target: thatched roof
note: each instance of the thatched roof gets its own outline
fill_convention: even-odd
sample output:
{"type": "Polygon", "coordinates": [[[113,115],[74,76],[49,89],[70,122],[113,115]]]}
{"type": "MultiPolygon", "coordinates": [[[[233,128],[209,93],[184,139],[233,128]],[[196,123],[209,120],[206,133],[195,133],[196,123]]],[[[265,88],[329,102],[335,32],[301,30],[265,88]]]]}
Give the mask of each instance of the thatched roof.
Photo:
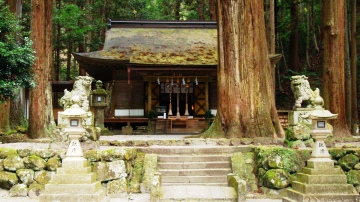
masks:
{"type": "Polygon", "coordinates": [[[126,60],[133,64],[150,64],[173,65],[217,65],[217,29],[212,29],[172,28],[112,28],[107,31],[106,35],[105,44],[103,50],[99,51],[80,54],[83,56],[96,59],[121,60],[126,60]]]}
{"type": "MultiPolygon", "coordinates": [[[[111,79],[111,73],[116,69],[120,69],[125,70],[126,65],[137,66],[158,67],[157,71],[161,69],[165,71],[167,67],[184,68],[184,66],[196,71],[204,71],[200,67],[206,68],[206,70],[216,71],[218,57],[217,42],[217,31],[216,22],[163,21],[121,21],[115,22],[111,21],[111,29],[107,30],[104,46],[104,50],[86,53],[73,53],[74,57],[89,74],[105,81],[111,79]]],[[[269,55],[270,60],[274,64],[281,58],[281,54],[269,55]]]]}

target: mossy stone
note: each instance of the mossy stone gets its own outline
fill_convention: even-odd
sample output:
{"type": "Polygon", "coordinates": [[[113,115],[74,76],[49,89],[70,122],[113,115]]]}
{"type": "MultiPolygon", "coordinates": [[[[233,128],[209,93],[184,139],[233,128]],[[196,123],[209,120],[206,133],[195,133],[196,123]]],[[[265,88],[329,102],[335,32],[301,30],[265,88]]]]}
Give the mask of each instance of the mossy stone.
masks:
{"type": "Polygon", "coordinates": [[[347,175],[348,183],[353,185],[356,186],[360,185],[360,170],[351,170],[345,175],[347,175]]]}
{"type": "Polygon", "coordinates": [[[38,182],[35,182],[31,184],[28,189],[28,194],[29,198],[37,198],[40,194],[44,192],[45,188],[45,185],[37,183],[38,182]]]}
{"type": "Polygon", "coordinates": [[[114,149],[110,149],[103,151],[102,151],[101,155],[101,159],[105,161],[122,160],[126,159],[125,158],[126,150],[124,149],[116,148],[112,148],[114,149]]]}
{"type": "Polygon", "coordinates": [[[290,173],[294,173],[297,172],[305,166],[305,163],[298,153],[295,150],[287,148],[273,147],[259,147],[254,149],[257,154],[257,157],[258,167],[262,167],[266,170],[275,169],[283,169],[290,173]]]}
{"type": "Polygon", "coordinates": [[[343,170],[347,171],[352,170],[354,166],[358,163],[359,163],[359,159],[356,155],[352,154],[348,154],[339,159],[338,164],[340,165],[343,170]]]}
{"type": "Polygon", "coordinates": [[[333,159],[338,160],[347,154],[347,151],[343,149],[333,148],[335,149],[331,149],[327,150],[329,151],[329,153],[333,159]]]}
{"type": "Polygon", "coordinates": [[[12,197],[26,197],[28,192],[28,190],[27,185],[23,184],[17,184],[13,186],[9,191],[9,196],[12,197]]]}
{"type": "Polygon", "coordinates": [[[54,156],[50,158],[49,158],[47,162],[46,163],[46,169],[52,171],[56,171],[57,169],[58,168],[62,166],[62,163],[59,157],[58,156],[54,156]]]}
{"type": "Polygon", "coordinates": [[[25,167],[26,168],[31,169],[35,171],[43,170],[46,166],[46,161],[40,157],[35,155],[33,155],[23,158],[24,163],[25,167]]]}
{"type": "Polygon", "coordinates": [[[29,169],[19,169],[21,170],[17,170],[16,173],[22,183],[27,185],[28,186],[34,182],[34,176],[35,172],[33,170],[29,169]]]}
{"type": "Polygon", "coordinates": [[[0,159],[4,159],[8,157],[9,155],[13,154],[17,154],[17,151],[15,149],[11,148],[0,148],[0,159]]]}
{"type": "Polygon", "coordinates": [[[272,170],[268,170],[264,175],[262,180],[263,186],[274,189],[282,189],[287,187],[290,183],[291,182],[289,173],[283,169],[270,169],[272,170]]]}
{"type": "Polygon", "coordinates": [[[101,151],[97,150],[87,150],[84,155],[86,159],[90,161],[90,162],[94,162],[102,160],[101,159],[101,151]]]}
{"type": "Polygon", "coordinates": [[[4,159],[3,164],[5,170],[10,171],[16,171],[16,170],[24,168],[24,163],[22,158],[16,154],[11,154],[6,158],[4,159]]]}
{"type": "Polygon", "coordinates": [[[4,171],[0,171],[0,188],[6,189],[8,190],[13,186],[18,183],[18,178],[16,174],[11,172],[4,171]]]}
{"type": "Polygon", "coordinates": [[[142,182],[143,170],[144,158],[145,154],[143,153],[139,153],[138,152],[137,157],[134,161],[134,165],[132,171],[130,180],[129,185],[129,189],[131,193],[139,193],[141,192],[140,188],[141,180],[142,182]]]}

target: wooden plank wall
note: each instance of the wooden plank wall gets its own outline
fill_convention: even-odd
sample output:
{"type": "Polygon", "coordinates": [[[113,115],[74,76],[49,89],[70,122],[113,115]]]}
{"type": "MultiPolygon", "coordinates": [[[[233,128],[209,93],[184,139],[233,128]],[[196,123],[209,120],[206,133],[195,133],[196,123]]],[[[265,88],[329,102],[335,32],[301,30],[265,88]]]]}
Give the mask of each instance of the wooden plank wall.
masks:
{"type": "Polygon", "coordinates": [[[129,85],[127,81],[117,81],[114,86],[113,96],[112,101],[114,105],[114,109],[144,109],[144,82],[142,81],[137,81],[133,80],[129,85]]]}

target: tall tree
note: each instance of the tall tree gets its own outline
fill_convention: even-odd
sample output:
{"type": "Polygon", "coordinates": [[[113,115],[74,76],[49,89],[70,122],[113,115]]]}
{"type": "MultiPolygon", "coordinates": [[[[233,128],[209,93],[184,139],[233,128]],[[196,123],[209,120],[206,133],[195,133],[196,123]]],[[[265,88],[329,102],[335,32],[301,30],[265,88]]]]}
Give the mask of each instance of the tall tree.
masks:
{"type": "Polygon", "coordinates": [[[290,68],[294,71],[299,72],[300,69],[299,64],[299,32],[298,23],[299,25],[298,12],[299,8],[297,0],[291,0],[290,5],[291,24],[290,27],[291,32],[290,36],[289,49],[289,64],[290,68]]]}
{"type": "Polygon", "coordinates": [[[350,62],[352,87],[351,90],[351,107],[353,112],[352,115],[351,119],[352,127],[352,134],[354,135],[356,134],[356,130],[358,130],[358,115],[357,94],[357,47],[357,42],[356,23],[357,19],[356,14],[357,8],[357,0],[353,0],[352,6],[351,19],[351,29],[350,54],[351,62],[350,62]]]}
{"type": "Polygon", "coordinates": [[[30,91],[30,100],[29,125],[28,134],[30,138],[40,138],[47,137],[51,131],[54,124],[53,117],[51,96],[52,96],[51,84],[52,56],[52,17],[53,1],[31,0],[31,38],[37,43],[34,43],[33,47],[36,52],[36,58],[37,58],[33,67],[35,83],[38,85],[30,91]]]}
{"type": "MultiPolygon", "coordinates": [[[[32,41],[28,39],[22,26],[20,26],[20,21],[14,14],[9,11],[9,6],[5,5],[3,0],[0,0],[0,59],[1,63],[0,72],[0,103],[5,102],[5,104],[0,104],[0,130],[5,131],[10,128],[10,122],[9,117],[12,117],[11,124],[17,124],[19,117],[20,126],[22,121],[24,121],[23,110],[20,103],[18,106],[17,101],[11,101],[11,104],[9,100],[15,100],[20,97],[18,92],[20,88],[30,88],[34,86],[33,77],[32,66],[34,62],[34,52],[32,48],[32,41]],[[10,114],[10,104],[12,107],[11,116],[10,114]]],[[[11,10],[15,13],[17,13],[15,8],[17,4],[10,4],[13,6],[11,10]]]]}
{"type": "Polygon", "coordinates": [[[323,36],[324,52],[323,75],[323,96],[325,103],[324,107],[334,113],[338,114],[338,118],[332,122],[334,130],[333,132],[335,137],[350,136],[346,121],[345,100],[345,88],[344,45],[344,0],[328,0],[323,2],[322,6],[324,31],[323,36]]]}
{"type": "Polygon", "coordinates": [[[218,13],[218,53],[219,57],[218,70],[218,102],[217,115],[214,123],[204,135],[212,136],[215,132],[227,138],[236,137],[249,137],[262,136],[272,137],[278,135],[283,137],[284,134],[279,122],[276,111],[272,86],[273,82],[272,71],[267,49],[266,36],[263,6],[263,0],[242,1],[238,0],[217,0],[218,13]]]}
{"type": "Polygon", "coordinates": [[[209,0],[210,16],[210,20],[216,21],[215,20],[217,19],[216,10],[217,12],[216,5],[216,0],[209,0]]]}
{"type": "Polygon", "coordinates": [[[198,10],[197,8],[198,12],[198,20],[203,21],[205,20],[204,6],[205,6],[204,0],[197,0],[198,10]]]}

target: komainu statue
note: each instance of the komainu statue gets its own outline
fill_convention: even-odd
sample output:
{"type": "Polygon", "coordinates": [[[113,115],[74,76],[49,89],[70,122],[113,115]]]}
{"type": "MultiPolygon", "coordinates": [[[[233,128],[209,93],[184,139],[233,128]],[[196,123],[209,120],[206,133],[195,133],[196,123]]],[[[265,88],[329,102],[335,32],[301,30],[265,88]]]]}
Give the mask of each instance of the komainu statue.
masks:
{"type": "Polygon", "coordinates": [[[74,103],[73,103],[71,98],[75,95],[79,96],[80,100],[79,105],[84,111],[89,111],[89,96],[91,92],[91,83],[95,80],[91,77],[87,76],[76,76],[72,91],[68,91],[66,88],[64,91],[64,96],[60,98],[60,103],[64,108],[64,110],[71,107],[74,103]]]}
{"type": "Polygon", "coordinates": [[[322,108],[323,104],[323,100],[321,96],[320,97],[320,92],[318,88],[317,88],[313,91],[310,87],[310,85],[308,81],[308,77],[304,75],[297,75],[291,77],[291,88],[294,95],[295,100],[294,109],[303,107],[302,106],[304,103],[306,108],[322,108]]]}

